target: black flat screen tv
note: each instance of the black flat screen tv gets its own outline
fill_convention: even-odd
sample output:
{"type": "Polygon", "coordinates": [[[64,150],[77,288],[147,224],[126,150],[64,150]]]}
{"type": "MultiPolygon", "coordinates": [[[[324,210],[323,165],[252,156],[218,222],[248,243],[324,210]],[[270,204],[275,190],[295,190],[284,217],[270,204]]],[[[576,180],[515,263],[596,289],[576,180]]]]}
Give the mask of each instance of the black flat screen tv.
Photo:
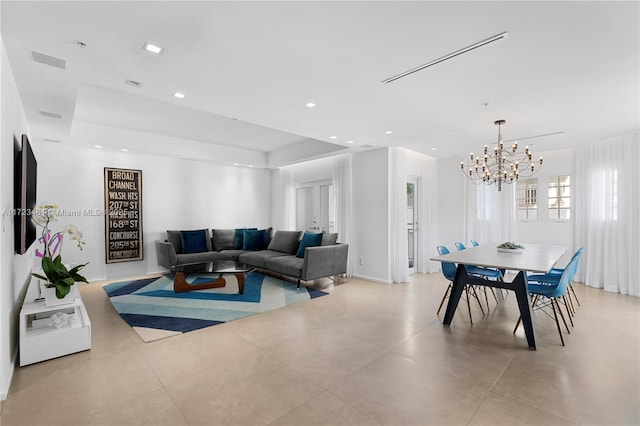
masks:
{"type": "Polygon", "coordinates": [[[28,139],[27,135],[23,134],[21,140],[21,144],[15,143],[14,190],[14,202],[15,214],[14,218],[15,242],[15,251],[19,254],[24,254],[36,239],[37,230],[35,224],[31,218],[31,214],[34,210],[36,206],[37,162],[28,139]]]}

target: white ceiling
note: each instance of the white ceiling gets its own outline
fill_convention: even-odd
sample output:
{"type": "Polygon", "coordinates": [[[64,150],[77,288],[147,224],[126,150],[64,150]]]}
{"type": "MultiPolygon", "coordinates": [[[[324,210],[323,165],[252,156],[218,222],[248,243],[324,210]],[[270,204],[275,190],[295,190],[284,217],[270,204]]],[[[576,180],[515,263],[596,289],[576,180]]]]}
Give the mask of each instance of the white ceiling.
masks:
{"type": "Polygon", "coordinates": [[[564,133],[526,140],[536,152],[572,147],[639,130],[640,68],[640,10],[638,2],[504,2],[305,2],[153,2],[22,2],[1,1],[2,35],[34,139],[54,139],[67,143],[74,120],[113,126],[228,146],[246,148],[266,153],[285,150],[309,140],[327,142],[327,151],[345,148],[359,150],[362,145],[401,146],[439,158],[462,157],[496,139],[495,119],[507,119],[502,131],[506,140],[558,132],[564,133]],[[508,37],[385,85],[382,80],[504,31],[508,37]],[[67,60],[65,71],[32,61],[31,50],[67,60]],[[145,41],[164,47],[165,52],[157,57],[142,50],[145,41]],[[40,115],[39,110],[63,114],[62,121],[40,115]],[[188,94],[182,101],[172,97],[177,90],[188,94]],[[124,84],[128,79],[142,82],[141,88],[124,84]],[[304,107],[309,100],[318,104],[315,108],[304,107]],[[80,49],[75,40],[87,43],[80,49]]]}

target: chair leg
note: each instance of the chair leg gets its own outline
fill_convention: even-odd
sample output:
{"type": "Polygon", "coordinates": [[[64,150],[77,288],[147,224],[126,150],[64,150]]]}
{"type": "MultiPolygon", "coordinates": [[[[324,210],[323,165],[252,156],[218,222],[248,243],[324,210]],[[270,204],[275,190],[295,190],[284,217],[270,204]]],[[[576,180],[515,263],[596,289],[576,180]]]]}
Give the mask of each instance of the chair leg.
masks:
{"type": "Polygon", "coordinates": [[[465,287],[466,297],[470,319],[471,324],[473,324],[472,316],[471,312],[470,303],[469,286],[467,284],[465,287]]]}
{"type": "Polygon", "coordinates": [[[570,334],[571,333],[563,313],[562,312],[560,306],[560,304],[557,298],[553,298],[552,301],[552,305],[554,302],[556,306],[559,314],[564,324],[568,334],[570,334]]]}
{"type": "Polygon", "coordinates": [[[578,306],[582,306],[581,305],[578,299],[577,294],[576,294],[574,289],[572,283],[570,283],[569,286],[570,293],[572,293],[578,306]]]}
{"type": "Polygon", "coordinates": [[[574,314],[572,311],[569,300],[567,300],[571,298],[567,294],[563,294],[562,296],[564,305],[567,312],[567,315],[572,326],[573,327],[575,326],[573,322],[572,318],[574,314]]]}
{"type": "Polygon", "coordinates": [[[479,306],[484,317],[485,313],[480,301],[479,297],[477,294],[475,286],[471,286],[471,290],[473,293],[473,295],[478,303],[479,306]]]}
{"type": "MultiPolygon", "coordinates": [[[[563,339],[562,333],[559,322],[555,304],[554,301],[556,299],[552,299],[551,302],[552,307],[553,309],[554,317],[560,337],[561,341],[563,346],[565,346],[564,337],[563,339]]],[[[558,309],[559,311],[559,306],[558,309]]]]}
{"type": "Polygon", "coordinates": [[[452,287],[452,283],[449,283],[448,287],[444,294],[438,309],[437,311],[437,315],[439,315],[440,312],[446,299],[449,295],[452,287]]]}
{"type": "Polygon", "coordinates": [[[563,295],[563,299],[565,300],[565,305],[570,316],[574,316],[576,311],[574,305],[573,306],[573,301],[569,292],[567,292],[563,295]]]}
{"type": "MultiPolygon", "coordinates": [[[[534,300],[532,302],[532,309],[535,307],[540,298],[540,295],[536,295],[534,298],[534,300]]],[[[521,322],[522,318],[520,315],[515,326],[513,332],[515,334],[521,322]]]]}
{"type": "MultiPolygon", "coordinates": [[[[483,290],[484,290],[485,300],[487,308],[487,312],[489,312],[490,311],[487,292],[487,287],[484,287],[483,290]]],[[[489,288],[491,288],[490,286],[489,288]]]]}
{"type": "MultiPolygon", "coordinates": [[[[493,287],[489,287],[497,304],[500,302],[498,300],[496,294],[493,287]]],[[[500,292],[503,289],[499,289],[500,292]]]]}

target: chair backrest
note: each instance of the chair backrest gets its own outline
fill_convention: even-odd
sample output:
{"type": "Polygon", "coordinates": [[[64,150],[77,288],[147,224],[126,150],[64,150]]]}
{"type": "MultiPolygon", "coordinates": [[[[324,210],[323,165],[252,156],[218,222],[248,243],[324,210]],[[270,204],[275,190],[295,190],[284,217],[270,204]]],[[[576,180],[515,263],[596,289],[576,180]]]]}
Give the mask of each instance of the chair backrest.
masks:
{"type": "Polygon", "coordinates": [[[582,251],[579,249],[576,253],[572,258],[565,268],[555,289],[550,295],[552,297],[559,297],[563,295],[569,286],[572,282],[576,273],[577,273],[578,266],[582,251]]]}
{"type": "MultiPolygon", "coordinates": [[[[457,267],[455,263],[441,261],[443,275],[449,280],[454,281],[457,267]]],[[[438,253],[441,255],[449,254],[451,252],[444,246],[437,246],[438,253]]]]}
{"type": "Polygon", "coordinates": [[[463,243],[457,242],[456,241],[455,245],[458,251],[461,251],[466,249],[465,245],[463,243]]]}
{"type": "Polygon", "coordinates": [[[585,246],[581,247],[576,251],[572,257],[572,259],[577,257],[579,259],[581,257],[583,250],[584,252],[584,247],[585,246]]]}
{"type": "Polygon", "coordinates": [[[472,246],[476,247],[480,245],[479,244],[476,240],[471,239],[470,242],[471,242],[472,246]]]}

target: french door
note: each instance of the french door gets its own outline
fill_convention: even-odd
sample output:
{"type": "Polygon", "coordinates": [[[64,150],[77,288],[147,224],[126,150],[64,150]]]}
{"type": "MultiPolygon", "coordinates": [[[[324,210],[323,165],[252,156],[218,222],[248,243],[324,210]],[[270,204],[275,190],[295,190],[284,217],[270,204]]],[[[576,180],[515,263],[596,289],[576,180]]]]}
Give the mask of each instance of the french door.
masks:
{"type": "Polygon", "coordinates": [[[407,212],[406,214],[408,250],[408,258],[409,274],[417,272],[417,260],[419,255],[418,250],[418,178],[414,176],[408,176],[407,181],[407,212]]]}
{"type": "Polygon", "coordinates": [[[326,181],[312,182],[300,184],[296,187],[296,229],[320,232],[335,232],[334,221],[335,211],[333,199],[333,186],[331,180],[326,181]]]}

